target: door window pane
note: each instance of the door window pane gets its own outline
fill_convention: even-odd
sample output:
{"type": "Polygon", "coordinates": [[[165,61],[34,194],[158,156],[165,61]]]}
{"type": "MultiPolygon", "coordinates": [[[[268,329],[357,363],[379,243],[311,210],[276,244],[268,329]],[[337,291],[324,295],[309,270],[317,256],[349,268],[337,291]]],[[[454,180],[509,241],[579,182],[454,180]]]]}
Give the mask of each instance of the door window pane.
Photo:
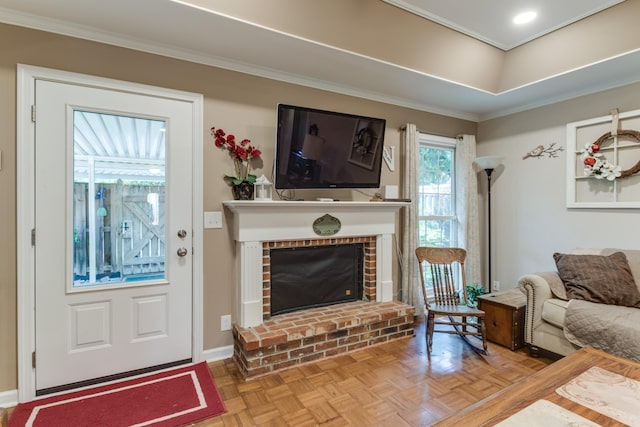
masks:
{"type": "Polygon", "coordinates": [[[76,110],[73,117],[74,164],[73,187],[73,256],[74,288],[95,285],[120,285],[149,280],[163,279],[165,275],[165,121],[159,120],[76,110]]]}

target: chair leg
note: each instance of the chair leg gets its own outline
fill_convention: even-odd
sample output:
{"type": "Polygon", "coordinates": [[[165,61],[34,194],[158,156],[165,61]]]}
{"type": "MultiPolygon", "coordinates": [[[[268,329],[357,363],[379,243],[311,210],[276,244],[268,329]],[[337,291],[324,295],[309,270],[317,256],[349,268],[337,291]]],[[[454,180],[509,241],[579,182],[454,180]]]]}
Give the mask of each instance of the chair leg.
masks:
{"type": "Polygon", "coordinates": [[[433,339],[434,328],[435,316],[433,313],[429,312],[427,316],[427,347],[428,353],[431,353],[432,349],[433,339]]]}
{"type": "Polygon", "coordinates": [[[425,342],[427,346],[427,351],[429,348],[429,329],[430,317],[428,313],[429,312],[425,312],[425,342]]]}
{"type": "Polygon", "coordinates": [[[480,328],[480,333],[482,338],[483,346],[484,351],[486,352],[487,350],[486,329],[484,317],[480,317],[479,316],[478,321],[480,328]]]}

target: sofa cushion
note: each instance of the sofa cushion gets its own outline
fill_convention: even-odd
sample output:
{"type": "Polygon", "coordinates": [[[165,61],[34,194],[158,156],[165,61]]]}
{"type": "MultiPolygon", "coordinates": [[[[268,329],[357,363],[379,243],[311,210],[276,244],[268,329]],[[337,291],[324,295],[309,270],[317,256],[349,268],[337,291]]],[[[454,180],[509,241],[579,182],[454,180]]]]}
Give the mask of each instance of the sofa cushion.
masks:
{"type": "Polygon", "coordinates": [[[615,252],[620,251],[624,253],[637,286],[638,286],[640,290],[640,250],[620,249],[608,248],[602,249],[601,255],[609,255],[615,252]]]}
{"type": "Polygon", "coordinates": [[[625,254],[621,252],[616,252],[608,256],[598,255],[582,255],[554,253],[554,257],[559,275],[565,285],[567,297],[571,299],[578,299],[592,302],[633,307],[640,307],[640,293],[637,287],[627,261],[625,254]]]}
{"type": "Polygon", "coordinates": [[[543,304],[542,309],[542,319],[547,322],[559,328],[563,328],[564,327],[566,311],[569,301],[559,299],[555,298],[547,299],[543,304]]]}

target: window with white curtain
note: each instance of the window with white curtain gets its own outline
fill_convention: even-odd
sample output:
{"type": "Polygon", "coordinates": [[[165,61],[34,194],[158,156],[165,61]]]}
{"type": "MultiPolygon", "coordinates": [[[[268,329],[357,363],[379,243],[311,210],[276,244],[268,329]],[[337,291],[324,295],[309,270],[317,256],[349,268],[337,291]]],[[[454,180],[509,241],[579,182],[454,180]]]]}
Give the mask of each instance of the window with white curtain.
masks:
{"type": "Polygon", "coordinates": [[[455,139],[430,135],[421,133],[419,140],[418,182],[417,186],[418,196],[417,213],[418,217],[417,224],[418,246],[457,247],[457,222],[455,200],[456,185],[455,180],[455,139]]]}

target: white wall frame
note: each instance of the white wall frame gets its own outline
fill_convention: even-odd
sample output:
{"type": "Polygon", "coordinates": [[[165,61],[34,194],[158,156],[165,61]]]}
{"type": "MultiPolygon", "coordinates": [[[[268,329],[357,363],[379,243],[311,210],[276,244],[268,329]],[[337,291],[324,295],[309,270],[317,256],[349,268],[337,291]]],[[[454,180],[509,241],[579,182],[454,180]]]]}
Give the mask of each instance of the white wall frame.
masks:
{"type": "MultiPolygon", "coordinates": [[[[603,208],[607,209],[616,208],[624,208],[629,209],[640,208],[640,173],[624,178],[618,178],[612,181],[584,175],[581,152],[587,144],[595,142],[598,138],[611,131],[614,120],[613,114],[600,117],[574,122],[567,124],[567,144],[566,159],[567,175],[566,202],[567,208],[603,208]]],[[[640,142],[621,138],[612,138],[603,145],[600,151],[609,162],[621,166],[624,171],[640,160],[640,142]]],[[[640,109],[618,114],[621,130],[640,129],[640,109]]]]}

